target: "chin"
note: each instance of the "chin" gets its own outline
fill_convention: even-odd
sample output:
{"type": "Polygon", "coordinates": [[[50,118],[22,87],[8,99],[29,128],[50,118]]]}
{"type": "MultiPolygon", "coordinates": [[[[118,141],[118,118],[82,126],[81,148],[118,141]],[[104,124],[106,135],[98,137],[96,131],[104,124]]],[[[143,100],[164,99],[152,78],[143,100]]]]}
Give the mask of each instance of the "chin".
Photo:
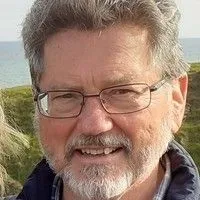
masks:
{"type": "Polygon", "coordinates": [[[119,196],[121,194],[128,188],[131,186],[133,179],[133,174],[131,169],[125,169],[115,165],[109,165],[96,164],[84,166],[80,169],[76,171],[73,167],[67,166],[63,172],[62,177],[64,182],[64,186],[74,194],[78,199],[91,200],[108,199],[119,196]]]}

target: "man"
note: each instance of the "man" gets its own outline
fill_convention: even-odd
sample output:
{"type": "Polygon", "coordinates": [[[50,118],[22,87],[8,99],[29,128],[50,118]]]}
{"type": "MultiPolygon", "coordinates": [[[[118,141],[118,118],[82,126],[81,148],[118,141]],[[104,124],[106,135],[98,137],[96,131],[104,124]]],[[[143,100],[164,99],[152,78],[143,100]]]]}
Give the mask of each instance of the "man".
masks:
{"type": "Polygon", "coordinates": [[[38,136],[46,158],[34,170],[17,199],[43,200],[48,199],[79,200],[106,200],[110,199],[137,200],[158,200],[165,199],[169,200],[200,199],[200,184],[197,169],[191,158],[181,146],[173,141],[173,137],[181,126],[184,113],[188,83],[186,71],[190,67],[184,62],[178,42],[178,29],[179,13],[173,0],[56,0],[36,0],[24,23],[22,34],[25,48],[26,57],[29,61],[32,78],[35,101],[37,105],[36,112],[36,120],[38,136]]]}

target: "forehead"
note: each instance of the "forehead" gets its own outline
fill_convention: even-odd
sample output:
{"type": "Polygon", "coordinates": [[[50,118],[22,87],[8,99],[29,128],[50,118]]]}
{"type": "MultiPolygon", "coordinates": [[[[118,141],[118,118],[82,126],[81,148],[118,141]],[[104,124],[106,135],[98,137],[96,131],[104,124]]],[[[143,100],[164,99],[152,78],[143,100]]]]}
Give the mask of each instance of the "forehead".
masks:
{"type": "Polygon", "coordinates": [[[92,85],[105,84],[111,84],[118,81],[121,82],[126,82],[126,79],[132,79],[136,81],[142,77],[144,77],[146,72],[150,71],[149,68],[149,54],[148,31],[139,27],[119,26],[115,26],[101,31],[89,31],[69,30],[58,33],[48,39],[44,47],[44,61],[45,71],[42,77],[42,83],[49,85],[56,84],[65,85],[81,85],[88,84],[92,85]]]}

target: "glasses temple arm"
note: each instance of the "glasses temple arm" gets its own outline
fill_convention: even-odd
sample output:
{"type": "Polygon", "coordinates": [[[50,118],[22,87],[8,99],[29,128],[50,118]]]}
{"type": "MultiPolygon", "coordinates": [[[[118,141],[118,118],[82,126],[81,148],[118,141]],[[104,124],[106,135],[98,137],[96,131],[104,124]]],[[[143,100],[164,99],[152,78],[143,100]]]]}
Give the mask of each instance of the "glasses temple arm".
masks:
{"type": "Polygon", "coordinates": [[[153,92],[157,90],[163,85],[166,83],[166,78],[165,78],[161,80],[151,86],[150,87],[150,92],[153,92]]]}

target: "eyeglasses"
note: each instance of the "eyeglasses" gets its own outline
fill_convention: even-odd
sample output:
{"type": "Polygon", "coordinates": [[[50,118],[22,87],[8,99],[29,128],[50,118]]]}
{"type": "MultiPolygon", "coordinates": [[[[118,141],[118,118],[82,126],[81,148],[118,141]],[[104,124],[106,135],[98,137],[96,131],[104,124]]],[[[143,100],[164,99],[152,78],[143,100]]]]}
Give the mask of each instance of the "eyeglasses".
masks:
{"type": "Polygon", "coordinates": [[[121,114],[132,113],[140,111],[146,108],[150,105],[151,101],[151,93],[159,89],[166,81],[164,78],[150,86],[145,83],[137,83],[121,85],[106,88],[100,91],[99,94],[84,94],[78,91],[72,90],[63,89],[46,91],[42,92],[38,92],[34,99],[37,103],[39,111],[43,116],[54,118],[71,118],[79,116],[82,110],[85,103],[85,99],[93,97],[97,97],[100,101],[102,106],[105,110],[107,112],[111,114],[121,114]]]}

